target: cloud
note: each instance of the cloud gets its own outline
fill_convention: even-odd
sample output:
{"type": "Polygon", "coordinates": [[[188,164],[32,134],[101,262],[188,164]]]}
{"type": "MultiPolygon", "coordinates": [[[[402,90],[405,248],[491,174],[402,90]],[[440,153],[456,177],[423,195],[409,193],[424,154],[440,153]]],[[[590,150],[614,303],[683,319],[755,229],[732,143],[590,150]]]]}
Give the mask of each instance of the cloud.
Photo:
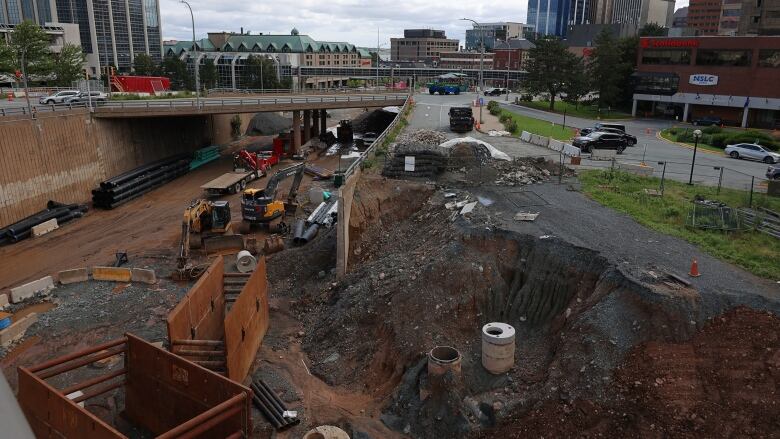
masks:
{"type": "MultiPolygon", "coordinates": [[[[458,38],[464,45],[464,32],[473,25],[457,18],[466,17],[482,22],[512,21],[526,22],[526,2],[522,0],[511,2],[492,0],[444,3],[427,0],[407,0],[403,1],[333,0],[328,1],[300,0],[292,2],[235,2],[211,0],[189,0],[195,16],[196,38],[205,37],[207,32],[231,31],[237,32],[242,28],[253,33],[289,34],[291,28],[297,28],[300,32],[320,41],[344,41],[367,47],[377,47],[377,28],[380,32],[380,46],[389,47],[389,38],[403,36],[403,29],[420,28],[444,29],[449,38],[458,38]]],[[[192,38],[191,18],[187,7],[175,0],[159,0],[164,39],[186,40],[192,38]]]]}

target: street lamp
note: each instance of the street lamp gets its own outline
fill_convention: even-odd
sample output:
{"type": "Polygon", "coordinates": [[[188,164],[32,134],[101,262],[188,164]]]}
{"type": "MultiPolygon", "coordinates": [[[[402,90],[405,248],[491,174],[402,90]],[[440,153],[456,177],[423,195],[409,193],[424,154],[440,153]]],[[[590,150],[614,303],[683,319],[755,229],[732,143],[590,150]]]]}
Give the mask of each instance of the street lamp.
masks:
{"type": "MultiPolygon", "coordinates": [[[[480,35],[480,60],[479,83],[479,96],[481,96],[484,90],[483,75],[484,49],[484,34],[482,26],[476,21],[472,19],[466,18],[460,19],[464,21],[469,21],[473,22],[475,26],[479,29],[480,35]]],[[[479,121],[480,125],[482,121],[482,105],[480,105],[479,121]]]]}
{"type": "Polygon", "coordinates": [[[197,108],[200,108],[199,89],[200,89],[199,74],[199,59],[197,55],[195,35],[195,30],[194,15],[191,7],[189,3],[185,0],[180,0],[180,2],[186,5],[190,11],[192,23],[192,40],[193,44],[192,51],[194,55],[194,63],[196,90],[195,89],[196,97],[196,102],[197,108]]]}
{"type": "Polygon", "coordinates": [[[689,182],[688,184],[691,185],[693,184],[692,180],[694,169],[695,163],[698,144],[699,139],[702,134],[702,130],[697,129],[693,131],[694,141],[695,139],[694,149],[691,167],[689,182]]]}

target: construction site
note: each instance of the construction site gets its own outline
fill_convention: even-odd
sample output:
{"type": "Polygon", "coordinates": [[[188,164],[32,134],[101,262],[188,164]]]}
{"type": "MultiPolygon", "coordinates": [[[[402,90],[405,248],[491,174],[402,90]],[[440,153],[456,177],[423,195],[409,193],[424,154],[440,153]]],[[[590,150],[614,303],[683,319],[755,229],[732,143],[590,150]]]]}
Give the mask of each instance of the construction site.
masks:
{"type": "MultiPolygon", "coordinates": [[[[178,121],[177,132],[161,131],[161,118],[138,122],[98,119],[88,123],[97,153],[83,162],[56,159],[79,145],[60,143],[49,158],[40,149],[0,160],[4,213],[0,218],[0,365],[18,406],[18,432],[30,428],[35,437],[96,438],[304,438],[309,439],[599,437],[777,437],[780,427],[780,285],[701,252],[696,246],[642,226],[628,216],[598,204],[582,194],[576,171],[553,160],[518,151],[520,139],[494,138],[475,132],[461,136],[415,126],[416,105],[411,97],[401,104],[259,112],[235,117],[238,135],[230,138],[230,117],[178,121]],[[100,141],[101,124],[126,124],[118,132],[132,140],[100,141]],[[27,161],[41,163],[36,175],[11,172],[27,161]],[[702,274],[688,272],[693,258],[702,274]]],[[[55,128],[60,119],[38,129],[38,145],[55,128]]]]}

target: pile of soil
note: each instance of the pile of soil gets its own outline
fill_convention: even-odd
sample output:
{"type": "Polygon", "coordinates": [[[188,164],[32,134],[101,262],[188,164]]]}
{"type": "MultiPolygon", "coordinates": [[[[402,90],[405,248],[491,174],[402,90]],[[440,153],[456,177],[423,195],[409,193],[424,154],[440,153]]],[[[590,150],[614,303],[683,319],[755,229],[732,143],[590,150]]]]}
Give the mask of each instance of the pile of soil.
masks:
{"type": "Polygon", "coordinates": [[[248,125],[246,132],[246,135],[250,136],[267,135],[275,135],[284,132],[290,131],[292,127],[292,121],[290,118],[286,118],[276,113],[265,112],[261,113],[256,113],[252,118],[248,125]]]}
{"type": "Polygon", "coordinates": [[[369,132],[373,132],[378,134],[382,132],[387,128],[397,115],[397,113],[385,111],[381,109],[364,112],[352,119],[352,125],[354,132],[362,133],[369,132]]]}

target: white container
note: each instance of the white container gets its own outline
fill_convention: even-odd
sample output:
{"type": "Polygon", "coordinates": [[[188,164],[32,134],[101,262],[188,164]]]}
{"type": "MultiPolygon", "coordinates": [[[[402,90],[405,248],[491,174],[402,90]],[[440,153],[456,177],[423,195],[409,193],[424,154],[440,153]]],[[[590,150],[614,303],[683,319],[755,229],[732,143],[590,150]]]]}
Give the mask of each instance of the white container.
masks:
{"type": "Polygon", "coordinates": [[[250,251],[242,250],[237,255],[236,266],[238,271],[242,273],[248,273],[254,271],[257,265],[257,261],[255,257],[251,255],[250,251]]]}
{"type": "Polygon", "coordinates": [[[483,367],[493,374],[501,374],[510,370],[514,364],[515,340],[515,329],[510,325],[498,322],[492,322],[483,326],[482,331],[482,361],[483,367]]]}

